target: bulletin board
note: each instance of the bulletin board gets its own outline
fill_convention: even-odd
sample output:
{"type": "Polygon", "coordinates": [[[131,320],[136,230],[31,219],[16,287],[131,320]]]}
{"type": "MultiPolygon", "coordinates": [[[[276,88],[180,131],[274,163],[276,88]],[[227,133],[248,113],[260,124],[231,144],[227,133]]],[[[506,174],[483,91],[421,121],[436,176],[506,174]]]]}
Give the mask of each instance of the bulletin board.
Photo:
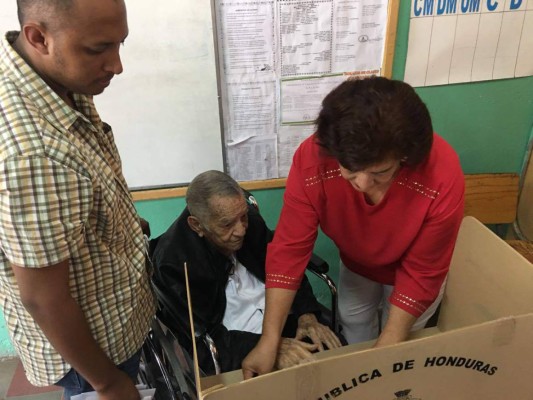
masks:
{"type": "MultiPolygon", "coordinates": [[[[353,76],[383,75],[391,78],[396,36],[399,0],[368,1],[354,0],[265,0],[255,1],[233,0],[215,0],[216,35],[224,140],[225,170],[248,190],[284,187],[293,153],[301,141],[312,133],[314,126],[312,122],[319,110],[322,98],[337,84],[353,76]]],[[[134,199],[139,200],[183,196],[187,188],[178,187],[134,193],[134,199]]]]}

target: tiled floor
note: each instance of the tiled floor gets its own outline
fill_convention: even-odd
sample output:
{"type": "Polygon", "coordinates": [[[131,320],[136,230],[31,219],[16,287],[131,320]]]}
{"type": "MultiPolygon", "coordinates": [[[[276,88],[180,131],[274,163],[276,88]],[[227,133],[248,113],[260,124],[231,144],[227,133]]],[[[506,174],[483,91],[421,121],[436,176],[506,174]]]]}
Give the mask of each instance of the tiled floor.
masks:
{"type": "Polygon", "coordinates": [[[62,392],[60,388],[54,386],[42,388],[33,386],[27,381],[19,360],[17,358],[0,360],[0,400],[60,400],[62,392]]]}

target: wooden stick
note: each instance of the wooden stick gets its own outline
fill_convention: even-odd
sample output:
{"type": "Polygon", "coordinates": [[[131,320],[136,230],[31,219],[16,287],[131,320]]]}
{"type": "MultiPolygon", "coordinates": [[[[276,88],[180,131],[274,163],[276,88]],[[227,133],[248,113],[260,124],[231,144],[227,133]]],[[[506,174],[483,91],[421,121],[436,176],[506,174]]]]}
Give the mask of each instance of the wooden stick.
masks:
{"type": "Polygon", "coordinates": [[[196,343],[195,336],[195,332],[193,318],[193,312],[189,284],[187,264],[188,263],[184,262],[184,266],[186,286],[187,300],[189,314],[189,318],[191,334],[193,350],[193,357],[194,369],[195,383],[197,395],[197,398],[200,399],[200,393],[201,391],[200,384],[199,365],[198,360],[196,343]]]}

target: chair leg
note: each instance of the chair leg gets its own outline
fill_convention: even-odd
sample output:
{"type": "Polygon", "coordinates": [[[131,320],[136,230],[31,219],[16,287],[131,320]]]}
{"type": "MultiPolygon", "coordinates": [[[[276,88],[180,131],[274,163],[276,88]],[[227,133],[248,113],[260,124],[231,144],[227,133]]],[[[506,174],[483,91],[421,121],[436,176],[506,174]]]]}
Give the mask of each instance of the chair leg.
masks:
{"type": "MultiPolygon", "coordinates": [[[[172,383],[171,378],[157,349],[155,344],[151,338],[147,338],[143,350],[148,351],[153,360],[157,364],[158,372],[160,373],[164,383],[164,385],[168,394],[168,397],[156,394],[156,398],[167,398],[170,400],[182,400],[182,397],[177,397],[176,392],[172,383]]],[[[152,373],[152,378],[155,379],[155,378],[152,373]]]]}
{"type": "Polygon", "coordinates": [[[184,399],[191,399],[196,400],[196,382],[191,386],[188,382],[182,367],[179,363],[178,359],[174,352],[174,345],[171,341],[168,336],[163,333],[163,331],[157,322],[153,324],[153,328],[155,335],[158,339],[163,354],[166,355],[165,359],[173,374],[173,377],[176,381],[178,386],[177,391],[184,399]]]}

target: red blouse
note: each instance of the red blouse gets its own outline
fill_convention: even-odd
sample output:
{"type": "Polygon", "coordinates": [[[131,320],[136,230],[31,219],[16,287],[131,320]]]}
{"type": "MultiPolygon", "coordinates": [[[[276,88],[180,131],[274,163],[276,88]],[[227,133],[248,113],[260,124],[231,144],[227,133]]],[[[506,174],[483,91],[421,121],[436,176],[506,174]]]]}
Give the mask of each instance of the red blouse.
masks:
{"type": "Polygon", "coordinates": [[[273,241],[269,244],[266,265],[267,278],[266,288],[278,288],[297,289],[313,249],[318,227],[333,240],[340,252],[340,257],[347,268],[372,280],[396,287],[388,301],[418,318],[434,301],[447,274],[458,230],[463,217],[464,197],[464,178],[457,155],[450,145],[435,133],[434,141],[429,157],[424,163],[415,167],[402,167],[380,203],[376,205],[369,205],[362,194],[354,189],[348,181],[341,177],[338,162],[333,158],[324,155],[312,136],[305,140],[295,153],[284,196],[284,203],[273,241]]]}

